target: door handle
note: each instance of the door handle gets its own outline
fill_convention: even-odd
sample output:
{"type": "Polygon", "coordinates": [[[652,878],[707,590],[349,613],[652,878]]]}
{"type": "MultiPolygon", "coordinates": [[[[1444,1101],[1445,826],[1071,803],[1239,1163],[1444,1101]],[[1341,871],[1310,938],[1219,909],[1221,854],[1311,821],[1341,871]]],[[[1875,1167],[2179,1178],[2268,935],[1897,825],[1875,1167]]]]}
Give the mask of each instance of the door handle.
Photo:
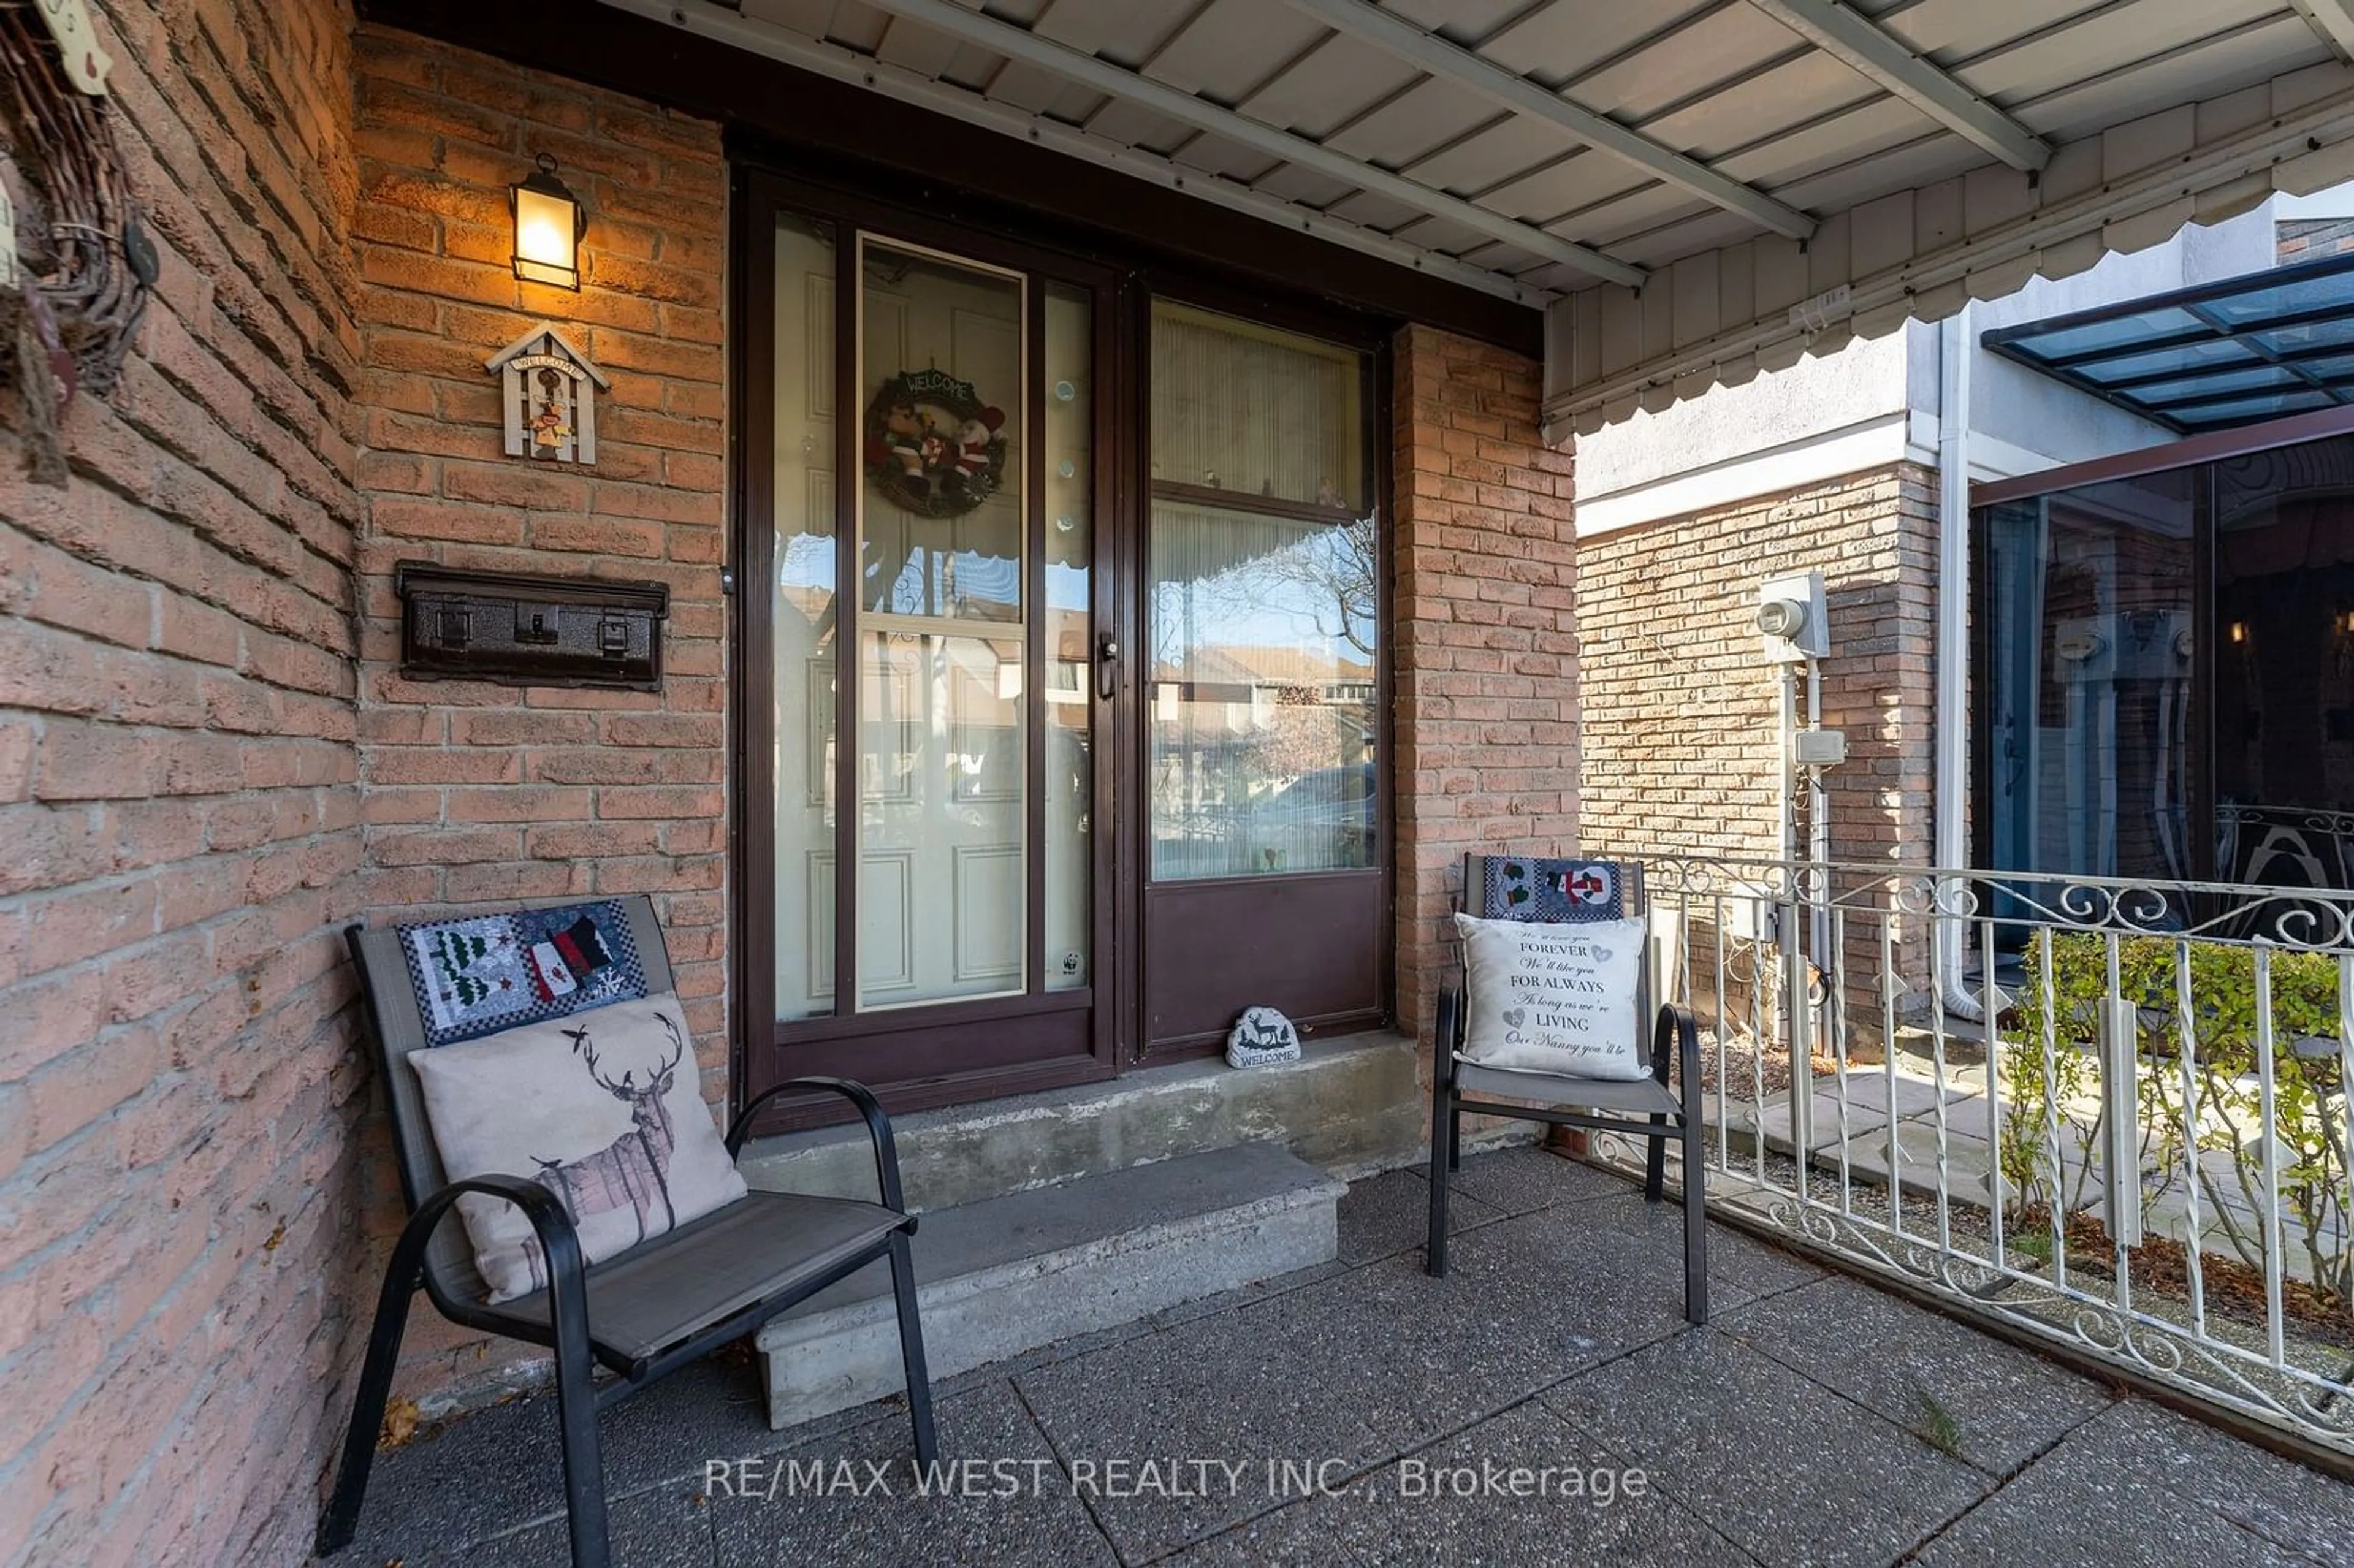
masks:
{"type": "Polygon", "coordinates": [[[1109,701],[1115,698],[1119,649],[1117,640],[1107,634],[1098,638],[1097,690],[1099,700],[1109,701]]]}

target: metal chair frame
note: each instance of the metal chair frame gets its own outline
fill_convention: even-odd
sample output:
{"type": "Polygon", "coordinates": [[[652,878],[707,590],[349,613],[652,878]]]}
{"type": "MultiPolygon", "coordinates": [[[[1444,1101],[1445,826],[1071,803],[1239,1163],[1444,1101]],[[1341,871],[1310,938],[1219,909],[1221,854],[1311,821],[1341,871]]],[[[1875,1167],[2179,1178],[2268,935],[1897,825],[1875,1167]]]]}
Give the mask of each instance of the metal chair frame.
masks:
{"type": "MultiPolygon", "coordinates": [[[[610,1553],[598,1412],[631,1398],[673,1371],[737,1339],[881,1257],[889,1257],[917,1466],[935,1463],[937,1446],[909,1243],[918,1219],[906,1212],[892,1125],[875,1096],[861,1084],[837,1077],[808,1076],[780,1082],[753,1097],[733,1119],[724,1140],[731,1159],[738,1155],[760,1110],[781,1095],[826,1091],[850,1100],[865,1122],[875,1160],[880,1207],[899,1213],[900,1224],[824,1269],[683,1335],[651,1355],[624,1356],[597,1342],[587,1286],[605,1265],[585,1265],[571,1216],[550,1188],[520,1177],[494,1174],[425,1186],[405,1150],[398,1165],[409,1214],[387,1264],[333,1492],[319,1523],[315,1546],[322,1558],[350,1545],[355,1532],[412,1298],[420,1286],[437,1312],[461,1324],[553,1350],[558,1419],[573,1568],[608,1568],[610,1553]],[[469,1296],[451,1270],[429,1255],[438,1229],[460,1196],[471,1193],[500,1198],[525,1211],[546,1255],[550,1277],[546,1321],[469,1296]],[[616,1376],[599,1385],[594,1374],[600,1364],[616,1376]]],[[[374,984],[364,986],[380,1070],[388,1075],[408,1071],[388,1047],[374,984]]],[[[661,938],[648,903],[632,918],[641,949],[661,938]]],[[[667,1234],[678,1237],[736,1213],[731,1205],[667,1234]]],[[[368,977],[360,926],[346,931],[355,964],[368,977]]],[[[406,1097],[388,1096],[398,1118],[406,1097]]],[[[658,967],[667,987],[667,956],[658,967]]]]}
{"type": "MultiPolygon", "coordinates": [[[[1426,1270],[1443,1278],[1447,1269],[1447,1174],[1459,1169],[1461,1118],[1466,1114],[1491,1115],[1647,1139],[1644,1198],[1654,1204],[1663,1198],[1665,1153],[1670,1139],[1681,1140],[1683,1167],[1684,1273],[1685,1316],[1694,1325],[1707,1320],[1705,1179],[1699,1042],[1695,1019],[1689,1010],[1670,1003],[1658,1009],[1653,1026],[1649,1094],[1621,1082],[1585,1081],[1598,1099],[1638,1097],[1655,1108],[1636,1111],[1643,1119],[1596,1113],[1592,1102],[1562,1097],[1563,1089],[1578,1089],[1579,1079],[1526,1074],[1532,1104],[1466,1097],[1458,1082],[1465,1026],[1468,977],[1458,943],[1455,979],[1438,996],[1436,1022],[1426,1270]]],[[[1639,863],[1603,861],[1617,873],[1626,914],[1647,915],[1639,863]]],[[[1467,854],[1458,907],[1477,903],[1489,856],[1467,854]]],[[[1648,935],[1634,1013],[1636,1027],[1649,1013],[1650,971],[1648,935]]]]}

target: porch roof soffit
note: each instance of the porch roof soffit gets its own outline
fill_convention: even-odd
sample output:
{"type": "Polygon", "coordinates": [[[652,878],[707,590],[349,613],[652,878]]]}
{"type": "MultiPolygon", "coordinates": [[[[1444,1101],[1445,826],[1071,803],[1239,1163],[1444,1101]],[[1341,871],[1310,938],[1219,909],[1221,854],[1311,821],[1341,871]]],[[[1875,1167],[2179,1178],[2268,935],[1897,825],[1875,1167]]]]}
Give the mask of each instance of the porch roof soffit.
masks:
{"type": "Polygon", "coordinates": [[[2243,212],[2276,190],[2306,192],[2354,175],[2354,5],[2339,0],[1671,0],[1632,7],[1596,0],[602,0],[606,5],[1082,159],[1487,295],[1547,311],[1546,418],[1558,436],[1866,334],[2165,238],[2182,224],[2243,212]]]}

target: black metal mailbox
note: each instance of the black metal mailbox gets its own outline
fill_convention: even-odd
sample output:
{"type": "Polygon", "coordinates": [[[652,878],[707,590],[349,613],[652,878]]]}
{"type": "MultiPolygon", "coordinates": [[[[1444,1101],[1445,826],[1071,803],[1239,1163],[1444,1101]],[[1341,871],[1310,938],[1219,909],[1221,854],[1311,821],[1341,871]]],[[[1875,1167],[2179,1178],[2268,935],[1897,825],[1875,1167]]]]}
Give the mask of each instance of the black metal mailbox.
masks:
{"type": "Polygon", "coordinates": [[[450,569],[426,561],[398,563],[394,587],[403,604],[402,673],[409,678],[479,680],[508,684],[609,687],[659,691],[662,679],[662,623],[667,617],[668,588],[661,583],[450,569]]]}

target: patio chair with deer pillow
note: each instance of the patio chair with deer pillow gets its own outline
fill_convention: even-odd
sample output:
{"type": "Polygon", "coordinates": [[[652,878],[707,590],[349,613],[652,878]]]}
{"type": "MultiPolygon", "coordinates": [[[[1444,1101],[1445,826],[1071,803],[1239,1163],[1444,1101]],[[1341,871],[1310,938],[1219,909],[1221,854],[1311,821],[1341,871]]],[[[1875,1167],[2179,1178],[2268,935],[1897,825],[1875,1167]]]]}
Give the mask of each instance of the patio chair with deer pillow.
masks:
{"type": "Polygon", "coordinates": [[[421,1286],[435,1309],[459,1324],[552,1349],[574,1568],[601,1568],[609,1560],[597,1414],[875,1261],[890,1260],[917,1462],[930,1464],[936,1450],[908,1242],[917,1221],[905,1212],[891,1125],[872,1092],[843,1078],[795,1078],[755,1096],[722,1139],[710,1119],[652,901],[642,895],[587,904],[546,905],[429,923],[348,931],[374,1029],[408,1219],[387,1271],[334,1492],[318,1528],[322,1556],[349,1545],[355,1530],[412,1295],[421,1286]],[[757,1113],[779,1094],[819,1092],[844,1097],[864,1118],[877,1165],[877,1202],[748,1190],[734,1165],[757,1113]]]}
{"type": "Polygon", "coordinates": [[[1459,1167],[1460,1118],[1481,1114],[1610,1132],[1648,1140],[1645,1199],[1661,1200],[1667,1139],[1682,1143],[1685,1317],[1695,1325],[1707,1319],[1700,1070],[1697,1028],[1690,1012],[1670,1004],[1650,1014],[1650,937],[1639,863],[1472,854],[1466,857],[1461,911],[1453,917],[1464,956],[1461,983],[1442,990],[1437,1013],[1426,1268],[1435,1277],[1447,1273],[1448,1173],[1459,1167]],[[1649,1053],[1644,1050],[1645,1022],[1651,1022],[1649,1053]]]}

